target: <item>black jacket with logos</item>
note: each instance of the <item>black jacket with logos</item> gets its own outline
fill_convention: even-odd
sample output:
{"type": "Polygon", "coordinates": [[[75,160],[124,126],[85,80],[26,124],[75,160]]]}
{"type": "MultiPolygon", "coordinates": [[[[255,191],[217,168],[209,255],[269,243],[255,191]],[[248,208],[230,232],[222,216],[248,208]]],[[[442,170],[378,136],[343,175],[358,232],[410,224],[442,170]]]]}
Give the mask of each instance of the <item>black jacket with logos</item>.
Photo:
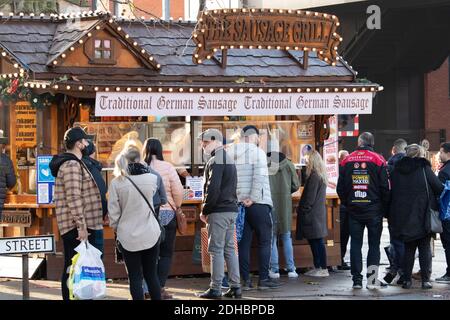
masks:
{"type": "Polygon", "coordinates": [[[238,212],[237,200],[237,174],[236,167],[231,158],[227,154],[224,149],[221,147],[212,152],[211,157],[205,167],[204,175],[205,179],[204,190],[204,205],[202,213],[205,215],[216,212],[238,212]]]}
{"type": "Polygon", "coordinates": [[[355,219],[359,221],[366,221],[382,215],[383,216],[387,215],[388,206],[389,204],[390,188],[387,167],[385,159],[380,155],[374,152],[371,147],[360,147],[348,156],[340,163],[339,176],[337,187],[337,192],[342,204],[346,206],[348,213],[355,219]]]}
{"type": "Polygon", "coordinates": [[[423,158],[416,158],[404,157],[395,164],[393,172],[391,174],[391,183],[392,187],[390,207],[388,218],[390,228],[390,232],[393,237],[406,242],[417,240],[423,238],[431,233],[430,228],[430,216],[428,210],[428,204],[432,209],[437,210],[438,204],[436,198],[443,192],[443,185],[432,171],[429,161],[423,158]],[[426,181],[428,184],[428,193],[427,190],[426,181]]]}

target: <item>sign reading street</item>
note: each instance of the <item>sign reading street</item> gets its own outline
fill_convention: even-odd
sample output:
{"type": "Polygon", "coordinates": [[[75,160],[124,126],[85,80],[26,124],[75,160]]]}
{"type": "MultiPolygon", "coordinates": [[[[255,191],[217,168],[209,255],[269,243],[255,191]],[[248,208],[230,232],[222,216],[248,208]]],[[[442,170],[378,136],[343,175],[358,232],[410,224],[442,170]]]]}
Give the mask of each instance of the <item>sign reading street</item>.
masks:
{"type": "Polygon", "coordinates": [[[0,254],[17,254],[40,253],[54,253],[55,251],[54,235],[47,235],[43,236],[20,237],[6,238],[0,238],[0,254]]]}

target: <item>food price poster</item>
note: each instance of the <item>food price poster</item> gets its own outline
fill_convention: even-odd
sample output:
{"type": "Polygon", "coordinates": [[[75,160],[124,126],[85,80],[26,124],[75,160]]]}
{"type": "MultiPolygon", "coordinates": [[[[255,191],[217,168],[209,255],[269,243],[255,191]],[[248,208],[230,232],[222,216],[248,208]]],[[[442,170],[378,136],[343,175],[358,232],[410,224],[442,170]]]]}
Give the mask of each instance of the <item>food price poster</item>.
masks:
{"type": "Polygon", "coordinates": [[[324,141],[323,156],[325,163],[327,172],[328,180],[327,191],[326,189],[327,194],[336,194],[336,188],[339,175],[338,152],[338,132],[337,117],[336,115],[329,118],[330,134],[328,139],[324,141]]]}
{"type": "Polygon", "coordinates": [[[52,156],[38,156],[37,159],[37,204],[49,204],[53,202],[53,198],[54,188],[55,179],[51,173],[49,166],[52,156]]]}

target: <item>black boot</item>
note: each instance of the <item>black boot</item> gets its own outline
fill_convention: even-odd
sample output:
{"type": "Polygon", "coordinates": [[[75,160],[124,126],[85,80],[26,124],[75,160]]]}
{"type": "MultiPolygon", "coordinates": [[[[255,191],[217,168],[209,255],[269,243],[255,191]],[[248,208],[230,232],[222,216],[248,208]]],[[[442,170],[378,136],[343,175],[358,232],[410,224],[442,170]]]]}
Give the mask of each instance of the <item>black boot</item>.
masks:
{"type": "Polygon", "coordinates": [[[203,293],[199,295],[198,296],[198,297],[208,299],[220,299],[222,298],[222,294],[220,290],[217,290],[209,288],[208,290],[207,290],[203,293]]]}
{"type": "Polygon", "coordinates": [[[238,298],[238,299],[242,298],[242,293],[241,288],[231,288],[223,294],[223,297],[232,298],[238,298]]]}
{"type": "Polygon", "coordinates": [[[383,279],[386,283],[391,284],[391,283],[395,277],[396,275],[389,273],[387,273],[383,279]]]}
{"type": "Polygon", "coordinates": [[[402,286],[403,289],[410,289],[412,285],[412,281],[411,280],[407,281],[405,279],[405,281],[402,286]]]}

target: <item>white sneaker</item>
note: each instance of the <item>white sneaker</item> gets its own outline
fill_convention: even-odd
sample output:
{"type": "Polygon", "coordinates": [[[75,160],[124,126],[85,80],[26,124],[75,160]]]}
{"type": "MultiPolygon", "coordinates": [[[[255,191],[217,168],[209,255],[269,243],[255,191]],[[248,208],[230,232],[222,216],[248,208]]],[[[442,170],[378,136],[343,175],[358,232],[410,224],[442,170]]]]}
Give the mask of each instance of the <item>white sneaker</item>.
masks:
{"type": "Polygon", "coordinates": [[[318,277],[328,277],[329,275],[329,271],[326,269],[320,269],[318,273],[318,277]]]}
{"type": "Polygon", "coordinates": [[[288,278],[293,278],[291,279],[298,278],[299,275],[297,274],[295,270],[293,271],[288,272],[288,278]]]}
{"type": "Polygon", "coordinates": [[[313,269],[309,271],[304,274],[306,276],[311,276],[315,274],[316,274],[319,269],[313,269]]]}
{"type": "Polygon", "coordinates": [[[315,277],[328,277],[329,275],[329,273],[327,269],[316,269],[314,273],[313,273],[308,276],[315,277]]]}
{"type": "Polygon", "coordinates": [[[273,271],[269,270],[269,278],[274,279],[278,279],[280,278],[280,274],[279,272],[275,273],[277,272],[271,272],[273,271]]]}

